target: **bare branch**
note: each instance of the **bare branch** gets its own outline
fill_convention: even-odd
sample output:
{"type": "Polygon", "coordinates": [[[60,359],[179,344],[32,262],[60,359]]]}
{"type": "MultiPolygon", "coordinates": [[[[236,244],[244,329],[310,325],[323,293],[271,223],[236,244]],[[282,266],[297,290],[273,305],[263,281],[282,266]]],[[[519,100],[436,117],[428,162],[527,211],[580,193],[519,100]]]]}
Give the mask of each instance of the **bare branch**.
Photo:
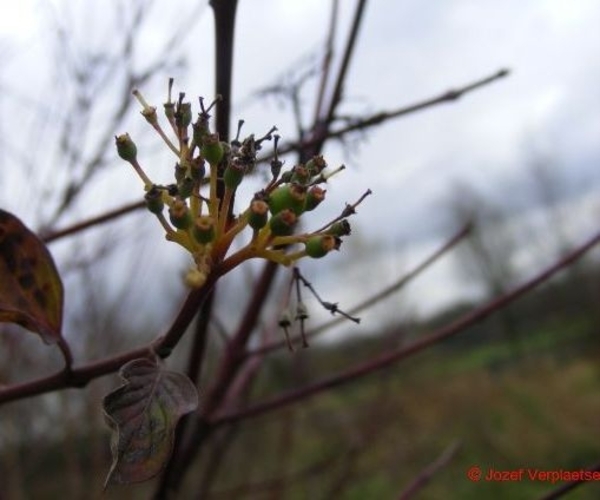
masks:
{"type": "Polygon", "coordinates": [[[401,493],[398,498],[398,500],[409,500],[419,493],[431,480],[433,476],[443,468],[453,459],[460,449],[461,445],[461,441],[455,441],[446,448],[438,458],[421,471],[405,489],[401,493]]]}
{"type": "Polygon", "coordinates": [[[66,369],[53,375],[24,383],[0,387],[0,404],[66,388],[83,388],[92,380],[118,371],[124,363],[137,358],[158,356],[164,358],[168,357],[173,349],[181,339],[187,328],[197,312],[199,306],[209,293],[214,283],[219,277],[212,273],[208,277],[205,287],[191,291],[167,332],[147,345],[90,363],[77,368],[66,369]]]}
{"type": "MultiPolygon", "coordinates": [[[[344,137],[348,134],[355,131],[364,130],[383,123],[391,119],[397,118],[441,104],[445,103],[454,102],[466,94],[483,87],[509,75],[509,69],[501,69],[493,74],[459,88],[449,90],[436,97],[426,99],[422,101],[390,111],[379,112],[364,118],[359,118],[353,123],[337,130],[325,132],[320,136],[315,136],[299,142],[292,142],[284,143],[279,150],[279,154],[281,155],[294,151],[301,151],[320,143],[325,140],[337,138],[340,139],[344,137]]],[[[266,161],[271,158],[267,156],[259,160],[266,161]]]]}
{"type": "MultiPolygon", "coordinates": [[[[555,500],[564,496],[569,493],[574,489],[579,486],[590,481],[587,481],[582,478],[582,479],[570,481],[560,485],[560,486],[546,494],[542,496],[539,500],[555,500]]],[[[593,473],[600,472],[600,462],[597,463],[585,469],[584,468],[585,472],[593,473]]]]}
{"type": "Polygon", "coordinates": [[[48,243],[79,232],[97,225],[105,223],[137,210],[144,208],[146,205],[144,201],[133,202],[95,217],[85,220],[60,230],[53,231],[46,234],[42,233],[41,238],[44,242],[48,243]]]}
{"type": "Polygon", "coordinates": [[[356,43],[359,28],[363,18],[364,8],[366,4],[366,0],[359,0],[354,15],[352,24],[336,80],[325,116],[318,116],[313,124],[309,140],[298,138],[302,141],[303,147],[299,150],[311,157],[321,151],[326,140],[331,130],[331,126],[334,120],[336,111],[342,99],[344,86],[346,82],[347,74],[356,43]]]}
{"type": "Polygon", "coordinates": [[[336,110],[342,99],[343,93],[343,88],[345,84],[347,75],[356,44],[359,29],[364,16],[364,9],[368,0],[359,0],[355,11],[351,29],[349,35],[344,52],[341,64],[327,113],[322,122],[327,125],[331,124],[334,118],[336,110]]]}
{"type": "Polygon", "coordinates": [[[321,74],[321,81],[319,85],[319,89],[316,101],[315,113],[313,123],[318,123],[320,117],[322,113],[322,109],[330,73],[333,56],[335,36],[337,30],[338,20],[339,0],[333,0],[328,35],[325,45],[325,52],[323,58],[321,74]]]}

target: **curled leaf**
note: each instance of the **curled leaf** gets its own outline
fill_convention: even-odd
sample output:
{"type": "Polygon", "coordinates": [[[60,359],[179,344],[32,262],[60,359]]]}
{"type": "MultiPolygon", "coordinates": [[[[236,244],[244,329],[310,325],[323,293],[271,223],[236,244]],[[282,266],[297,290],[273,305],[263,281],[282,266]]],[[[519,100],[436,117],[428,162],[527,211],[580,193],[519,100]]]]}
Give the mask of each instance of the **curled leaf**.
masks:
{"type": "Polygon", "coordinates": [[[111,443],[113,462],[105,483],[126,483],[146,481],[161,472],[171,454],[173,445],[175,428],[180,417],[195,410],[198,405],[198,396],[195,386],[185,374],[163,370],[154,362],[148,359],[136,359],[125,364],[120,371],[120,375],[126,383],[105,397],[103,403],[105,417],[113,432],[111,443]]]}
{"type": "Polygon", "coordinates": [[[0,322],[13,322],[41,335],[42,339],[49,344],[57,342],[60,338],[62,322],[63,288],[61,280],[53,260],[44,243],[15,216],[0,209],[0,322]]]}

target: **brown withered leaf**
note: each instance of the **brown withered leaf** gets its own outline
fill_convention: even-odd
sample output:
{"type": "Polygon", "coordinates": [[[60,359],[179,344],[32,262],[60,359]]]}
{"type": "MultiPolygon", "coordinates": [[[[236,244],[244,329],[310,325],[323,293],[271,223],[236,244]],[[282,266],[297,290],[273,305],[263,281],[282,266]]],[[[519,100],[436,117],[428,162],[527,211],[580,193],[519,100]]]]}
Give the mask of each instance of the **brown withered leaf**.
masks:
{"type": "Polygon", "coordinates": [[[61,336],[63,297],[63,286],[52,257],[43,242],[16,217],[10,213],[0,209],[0,322],[9,322],[16,323],[27,329],[40,334],[45,343],[51,344],[57,342],[61,336]]]}
{"type": "Polygon", "coordinates": [[[195,410],[198,405],[198,396],[195,386],[187,376],[181,373],[163,370],[154,362],[148,359],[136,359],[125,364],[120,371],[120,375],[126,383],[105,397],[103,403],[105,418],[112,431],[111,447],[113,462],[104,487],[111,483],[128,483],[145,481],[157,475],[165,466],[172,452],[175,428],[180,417],[195,410]]]}

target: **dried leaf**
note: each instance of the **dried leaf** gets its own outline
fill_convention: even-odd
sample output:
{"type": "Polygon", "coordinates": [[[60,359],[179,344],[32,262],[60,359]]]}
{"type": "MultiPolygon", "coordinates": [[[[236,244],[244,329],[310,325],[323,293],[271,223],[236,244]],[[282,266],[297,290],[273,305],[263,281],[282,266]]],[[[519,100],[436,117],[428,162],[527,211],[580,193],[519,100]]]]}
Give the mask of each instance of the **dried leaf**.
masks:
{"type": "Polygon", "coordinates": [[[0,210],[0,322],[13,322],[41,335],[42,339],[49,344],[57,342],[61,334],[63,298],[63,286],[54,262],[44,243],[17,218],[8,212],[0,210]]]}
{"type": "Polygon", "coordinates": [[[105,417],[113,432],[111,443],[113,462],[105,483],[128,483],[145,481],[157,475],[167,463],[172,451],[175,427],[180,417],[195,410],[198,405],[198,396],[195,386],[185,374],[163,370],[154,362],[148,359],[136,359],[125,364],[120,371],[120,375],[126,383],[105,397],[103,404],[105,417]]]}

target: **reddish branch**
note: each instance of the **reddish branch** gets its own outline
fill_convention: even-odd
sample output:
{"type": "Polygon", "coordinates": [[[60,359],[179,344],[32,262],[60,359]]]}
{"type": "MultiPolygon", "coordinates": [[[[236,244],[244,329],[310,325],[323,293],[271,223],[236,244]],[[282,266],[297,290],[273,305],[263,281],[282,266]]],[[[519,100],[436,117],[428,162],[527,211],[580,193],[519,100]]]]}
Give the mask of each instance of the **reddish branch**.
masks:
{"type": "Polygon", "coordinates": [[[262,402],[243,410],[214,416],[209,422],[214,425],[221,425],[227,423],[235,422],[262,414],[285,406],[303,401],[326,390],[337,387],[390,366],[414,354],[462,332],[518,299],[549,279],[564,268],[569,266],[600,242],[600,232],[589,240],[528,281],[509,292],[473,310],[452,323],[439,329],[428,336],[404,347],[396,350],[384,353],[378,357],[368,360],[336,375],[326,378],[315,383],[277,396],[269,401],[262,402]]]}
{"type": "Polygon", "coordinates": [[[172,324],[165,334],[147,345],[90,363],[79,367],[67,368],[53,375],[24,383],[7,386],[0,388],[0,404],[66,388],[81,388],[87,385],[93,379],[116,372],[127,362],[138,358],[159,356],[164,358],[168,356],[181,338],[197,312],[199,306],[209,293],[218,276],[214,273],[208,277],[206,286],[193,291],[189,294],[172,324]]]}
{"type": "MultiPolygon", "coordinates": [[[[319,135],[314,135],[310,138],[300,142],[283,144],[278,153],[281,155],[294,151],[303,151],[318,144],[330,139],[341,138],[350,133],[355,131],[364,130],[381,124],[389,120],[397,118],[435,106],[446,103],[454,102],[466,94],[492,83],[509,75],[510,71],[507,69],[501,69],[491,75],[461,87],[449,90],[436,97],[427,99],[404,107],[397,108],[396,110],[379,112],[364,118],[360,118],[348,125],[336,130],[329,130],[319,135]]],[[[261,158],[261,161],[266,161],[269,157],[261,158]]]]}
{"type": "Polygon", "coordinates": [[[82,231],[89,228],[112,220],[120,217],[124,215],[146,207],[144,200],[137,202],[133,202],[116,209],[106,212],[101,215],[85,220],[63,229],[54,231],[47,234],[42,234],[41,238],[44,242],[49,243],[53,241],[82,231]]]}
{"type": "MultiPolygon", "coordinates": [[[[337,109],[342,100],[344,87],[351,60],[355,49],[358,36],[359,29],[362,22],[367,1],[365,0],[359,0],[355,10],[348,40],[347,40],[342,58],[342,62],[339,70],[334,89],[332,93],[330,102],[327,114],[324,118],[324,122],[327,126],[333,122],[337,109]]],[[[318,148],[321,149],[322,145],[318,148]]]]}
{"type": "MultiPolygon", "coordinates": [[[[560,485],[560,486],[546,494],[542,496],[539,500],[555,500],[564,496],[569,493],[574,489],[579,486],[587,482],[583,480],[573,480],[560,485]]],[[[595,473],[600,473],[600,462],[599,462],[585,469],[586,472],[595,473]]]]}
{"type": "Polygon", "coordinates": [[[332,11],[331,13],[327,39],[325,43],[325,48],[322,66],[320,83],[316,101],[315,112],[313,123],[318,123],[320,117],[322,113],[322,108],[325,98],[334,52],[334,45],[337,29],[338,20],[339,0],[332,0],[332,11]]]}

